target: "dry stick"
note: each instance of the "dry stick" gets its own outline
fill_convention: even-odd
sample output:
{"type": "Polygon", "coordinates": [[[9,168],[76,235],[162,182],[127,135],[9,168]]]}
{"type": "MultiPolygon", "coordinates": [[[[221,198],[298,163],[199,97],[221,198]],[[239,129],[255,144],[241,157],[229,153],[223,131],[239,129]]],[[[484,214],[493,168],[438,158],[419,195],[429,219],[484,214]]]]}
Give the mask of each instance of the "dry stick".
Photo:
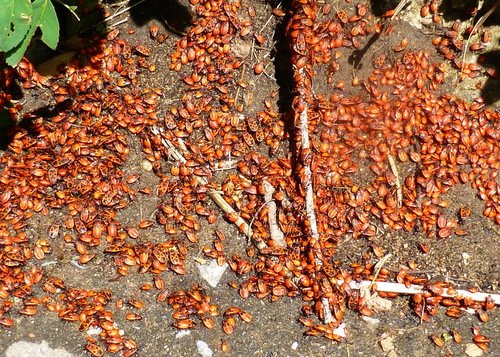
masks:
{"type": "Polygon", "coordinates": [[[401,208],[403,199],[403,195],[402,191],[401,180],[398,171],[396,163],[394,157],[390,155],[388,155],[388,159],[391,170],[396,180],[395,185],[396,183],[396,191],[398,203],[398,208],[401,208]]]}
{"type": "MultiPolygon", "coordinates": [[[[214,201],[223,212],[234,219],[234,223],[243,234],[249,239],[253,239],[258,249],[264,249],[267,245],[261,240],[257,240],[254,236],[253,232],[249,224],[226,202],[221,194],[211,188],[208,192],[209,197],[214,201]]],[[[162,137],[161,141],[165,148],[167,148],[169,155],[176,160],[183,164],[187,161],[184,157],[168,139],[162,137]]],[[[207,185],[208,183],[207,179],[201,176],[194,176],[200,185],[207,185]]],[[[161,130],[153,126],[150,130],[153,134],[157,135],[161,134],[161,130]]],[[[179,144],[185,152],[187,149],[181,140],[179,144]]]]}
{"type": "Polygon", "coordinates": [[[97,24],[95,25],[103,24],[101,23],[107,22],[115,18],[128,11],[144,2],[145,0],[139,0],[139,1],[135,3],[132,5],[126,7],[105,18],[100,22],[97,24]]]}
{"type": "MultiPolygon", "coordinates": [[[[352,281],[349,282],[349,289],[357,290],[371,286],[374,291],[381,292],[393,293],[410,295],[421,294],[428,291],[424,286],[413,284],[407,287],[404,284],[388,282],[374,282],[365,280],[360,282],[352,281]]],[[[465,290],[458,290],[445,288],[440,296],[450,298],[456,298],[460,299],[465,298],[470,298],[474,301],[481,302],[485,302],[488,297],[490,297],[493,303],[500,306],[500,294],[477,292],[472,292],[465,290]]],[[[345,281],[339,280],[337,285],[342,285],[345,281]]]]}
{"type": "MultiPolygon", "coordinates": [[[[87,31],[88,31],[93,28],[110,21],[128,11],[132,9],[146,1],[147,0],[140,0],[138,1],[132,5],[125,7],[120,10],[118,10],[113,14],[104,18],[103,20],[84,29],[79,32],[80,33],[87,31]]],[[[122,22],[120,22],[115,24],[112,26],[116,26],[122,22]]]]}
{"type": "MultiPolygon", "coordinates": [[[[307,219],[309,223],[310,234],[312,238],[310,244],[314,251],[317,244],[319,244],[319,234],[317,224],[317,220],[315,212],[314,193],[312,182],[312,172],[309,164],[303,163],[304,169],[303,181],[302,183],[305,190],[305,206],[307,219]]],[[[301,150],[308,151],[310,150],[310,146],[308,124],[307,104],[301,99],[299,101],[299,107],[303,107],[304,109],[299,116],[299,126],[301,137],[301,150]]],[[[320,249],[315,250],[315,262],[319,267],[323,264],[322,254],[320,249]]]]}
{"type": "Polygon", "coordinates": [[[388,254],[385,256],[375,264],[375,272],[374,276],[372,280],[372,283],[374,283],[378,276],[382,268],[385,264],[392,256],[392,254],[388,254]]]}
{"type": "MultiPolygon", "coordinates": [[[[296,81],[297,101],[297,107],[303,110],[299,112],[295,111],[295,118],[298,114],[298,124],[296,119],[296,126],[299,130],[300,134],[300,151],[305,154],[303,158],[299,151],[297,154],[301,159],[304,172],[301,178],[301,183],[305,192],[305,206],[307,221],[309,225],[310,240],[309,244],[314,256],[315,264],[319,269],[323,264],[323,256],[320,244],[320,239],[315,211],[314,192],[312,182],[312,171],[309,163],[305,156],[311,152],[310,146],[309,131],[308,104],[306,98],[304,98],[311,89],[310,81],[305,80],[308,75],[305,70],[305,66],[295,68],[297,76],[295,76],[296,81]]],[[[331,311],[328,297],[323,297],[321,301],[323,305],[324,322],[329,323],[334,321],[331,311]]],[[[304,2],[300,0],[292,1],[292,9],[304,12],[304,2]]],[[[297,37],[292,37],[292,51],[295,51],[295,45],[301,46],[297,37]]],[[[315,1],[311,0],[308,5],[312,8],[316,7],[315,1]]],[[[314,21],[315,14],[305,14],[314,21]]],[[[292,64],[295,58],[292,56],[292,64]]],[[[294,17],[292,13],[292,22],[294,17]]]]}
{"type": "Polygon", "coordinates": [[[234,102],[234,106],[237,107],[238,100],[241,86],[240,84],[241,82],[242,83],[244,75],[245,75],[246,64],[245,63],[242,65],[242,69],[240,77],[240,83],[239,82],[238,85],[237,90],[235,96],[234,102]]]}
{"type": "Polygon", "coordinates": [[[500,5],[500,0],[496,0],[498,1],[488,10],[488,12],[483,15],[474,26],[470,34],[469,35],[465,45],[464,48],[462,60],[462,64],[459,79],[460,80],[462,76],[464,68],[465,61],[467,53],[471,38],[475,32],[493,13],[500,5]]]}
{"type": "Polygon", "coordinates": [[[412,0],[401,0],[400,2],[395,9],[393,14],[390,19],[391,20],[393,20],[404,8],[408,4],[412,2],[412,0]]]}
{"type": "MultiPolygon", "coordinates": [[[[323,265],[323,259],[321,249],[315,249],[319,242],[320,238],[317,225],[317,220],[315,212],[314,193],[312,182],[312,173],[310,165],[303,162],[304,170],[303,181],[302,183],[305,189],[305,206],[307,219],[309,223],[310,235],[311,235],[310,246],[314,253],[315,260],[315,264],[320,267],[323,265]]],[[[302,97],[299,101],[299,106],[304,108],[299,117],[299,127],[301,135],[301,150],[310,151],[310,146],[308,124],[307,104],[303,102],[302,97]]],[[[329,323],[334,321],[334,319],[330,307],[328,297],[323,297],[321,301],[322,301],[324,316],[324,323],[329,323]]]]}
{"type": "Polygon", "coordinates": [[[277,220],[277,207],[275,202],[273,199],[273,194],[275,191],[274,187],[266,180],[263,180],[264,194],[264,198],[265,202],[268,202],[268,219],[271,239],[272,239],[276,246],[287,247],[284,237],[284,235],[279,226],[277,220]]]}
{"type": "Polygon", "coordinates": [[[127,22],[129,18],[128,16],[126,17],[125,18],[120,20],[115,23],[109,25],[109,28],[112,28],[122,24],[123,23],[127,22]]]}

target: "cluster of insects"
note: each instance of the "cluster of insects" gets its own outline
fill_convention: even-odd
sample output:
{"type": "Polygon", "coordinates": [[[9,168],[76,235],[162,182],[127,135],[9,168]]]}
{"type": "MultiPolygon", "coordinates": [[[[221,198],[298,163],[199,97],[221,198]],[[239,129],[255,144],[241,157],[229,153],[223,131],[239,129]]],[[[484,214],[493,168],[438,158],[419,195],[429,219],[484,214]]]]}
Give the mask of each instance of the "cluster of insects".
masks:
{"type": "MultiPolygon", "coordinates": [[[[261,76],[266,70],[261,62],[253,64],[234,50],[236,41],[245,40],[256,46],[270,45],[270,40],[254,24],[258,16],[254,7],[244,8],[239,0],[189,0],[195,15],[192,26],[175,42],[168,69],[179,78],[180,98],[159,114],[166,92],[159,88],[144,88],[140,78],[158,70],[150,47],[130,44],[115,29],[78,55],[89,59],[83,67],[75,60],[58,77],[44,83],[52,92],[59,109],[49,118],[27,113],[24,126],[13,128],[8,146],[0,158],[0,325],[13,326],[13,298],[24,299],[20,314],[34,316],[41,305],[64,320],[78,324],[81,332],[99,328],[98,338],[88,337],[86,349],[93,356],[119,352],[131,357],[140,348],[134,340],[123,335],[109,306],[114,297],[112,291],[70,288],[62,279],[47,275],[41,263],[49,259],[56,241],[71,246],[77,256],[76,265],[94,264],[101,256],[113,263],[119,279],[136,272],[152,277],[141,289],[158,291],[156,301],[171,306],[177,329],[189,329],[201,324],[211,330],[220,315],[222,332],[232,334],[238,321],[251,322],[252,316],[244,310],[233,306],[222,313],[200,286],[171,292],[162,277],[167,271],[184,276],[189,249],[197,244],[203,228],[224,220],[228,224],[237,221],[233,213],[224,215],[209,202],[214,191],[221,192],[225,200],[252,229],[251,239],[262,246],[250,246],[244,254],[226,257],[224,234],[214,230],[213,246],[200,249],[207,257],[228,265],[245,282],[232,285],[244,300],[250,296],[275,301],[287,297],[299,297],[304,303],[299,320],[308,335],[341,341],[336,331],[348,308],[371,315],[360,294],[349,288],[349,282],[362,280],[389,281],[426,286],[424,293],[413,296],[411,306],[422,320],[428,320],[442,304],[448,316],[457,317],[466,309],[475,309],[483,322],[495,303],[442,297],[442,289],[454,289],[448,282],[431,282],[404,269],[396,273],[367,262],[346,264],[335,259],[338,243],[346,237],[374,237],[382,226],[393,231],[420,232],[438,239],[468,235],[463,223],[473,214],[468,205],[450,213],[446,195],[458,185],[469,184],[484,202],[483,216],[500,225],[500,148],[499,113],[486,107],[480,98],[470,103],[451,95],[438,95],[446,74],[445,65],[433,62],[429,50],[414,48],[405,37],[386,53],[374,56],[369,77],[352,79],[351,87],[360,87],[358,94],[349,94],[345,80],[336,79],[343,59],[350,51],[363,49],[370,36],[386,36],[398,24],[373,17],[367,4],[348,1],[339,9],[310,0],[292,0],[289,9],[273,9],[275,21],[288,21],[283,38],[289,43],[293,98],[286,114],[276,110],[274,92],[257,113],[247,114],[238,94],[248,89],[242,74],[252,66],[251,76],[261,76]],[[154,215],[133,222],[120,220],[120,212],[147,197],[158,201],[154,215]],[[273,186],[278,229],[284,234],[284,246],[277,245],[270,234],[269,211],[264,181],[273,186]],[[143,166],[158,178],[154,187],[143,184],[141,171],[125,169],[138,146],[145,157],[143,166]],[[33,218],[53,216],[44,237],[32,233],[33,218]],[[308,184],[314,193],[314,224],[306,211],[308,184]],[[307,144],[298,123],[307,114],[307,144]],[[160,227],[164,237],[151,240],[148,231],[160,227]],[[370,172],[361,179],[358,174],[363,165],[370,172]],[[174,159],[173,150],[181,153],[183,160],[174,159]]],[[[455,26],[434,43],[445,57],[463,69],[454,52],[463,49],[457,39],[455,26]]],[[[143,301],[117,299],[115,307],[135,309],[124,316],[127,321],[142,320],[143,301]]],[[[23,61],[16,76],[28,87],[42,80],[29,62],[23,61]]],[[[153,24],[148,33],[159,47],[170,37],[153,24]]],[[[472,332],[479,347],[487,350],[489,339],[477,330],[472,332]]],[[[435,0],[422,8],[422,16],[438,13],[435,0]]],[[[469,64],[462,74],[473,76],[477,68],[469,64]]],[[[15,74],[4,72],[0,79],[10,82],[15,74]]],[[[486,45],[489,35],[485,32],[481,40],[486,45]]],[[[437,335],[433,340],[438,347],[442,342],[437,335]]],[[[421,243],[420,250],[427,254],[428,248],[421,243]]],[[[230,350],[224,340],[220,349],[230,350]]]]}

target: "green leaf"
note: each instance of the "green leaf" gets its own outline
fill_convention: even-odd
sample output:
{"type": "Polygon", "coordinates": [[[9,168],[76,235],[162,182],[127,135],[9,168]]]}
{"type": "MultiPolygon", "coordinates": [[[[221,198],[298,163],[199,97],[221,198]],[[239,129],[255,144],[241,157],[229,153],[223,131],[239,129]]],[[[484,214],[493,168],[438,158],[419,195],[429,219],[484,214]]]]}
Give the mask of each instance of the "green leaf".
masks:
{"type": "Polygon", "coordinates": [[[5,52],[6,61],[8,65],[13,66],[17,65],[25,53],[38,27],[40,27],[42,32],[42,41],[47,44],[50,48],[55,49],[58,43],[59,37],[59,23],[52,3],[48,0],[35,0],[32,4],[31,27],[30,25],[28,31],[17,46],[5,52]]]}
{"type": "Polygon", "coordinates": [[[28,31],[22,40],[17,46],[10,50],[5,53],[6,61],[8,65],[13,66],[17,65],[22,58],[25,53],[38,26],[40,19],[41,12],[35,8],[35,3],[33,3],[33,10],[32,15],[31,24],[28,31]]]}
{"type": "Polygon", "coordinates": [[[23,39],[17,46],[10,50],[5,53],[5,57],[6,63],[10,66],[14,67],[19,63],[26,51],[26,50],[35,31],[31,30],[35,27],[32,26],[26,35],[23,39]]]}
{"type": "Polygon", "coordinates": [[[33,10],[34,14],[38,12],[39,17],[37,22],[34,22],[33,25],[41,28],[42,34],[42,41],[48,46],[52,49],[56,49],[59,39],[59,24],[55,10],[52,3],[48,0],[35,0],[33,3],[33,10]]]}
{"type": "Polygon", "coordinates": [[[30,27],[32,19],[32,4],[30,0],[0,0],[0,51],[7,52],[20,44],[20,43],[25,37],[30,27]]]}

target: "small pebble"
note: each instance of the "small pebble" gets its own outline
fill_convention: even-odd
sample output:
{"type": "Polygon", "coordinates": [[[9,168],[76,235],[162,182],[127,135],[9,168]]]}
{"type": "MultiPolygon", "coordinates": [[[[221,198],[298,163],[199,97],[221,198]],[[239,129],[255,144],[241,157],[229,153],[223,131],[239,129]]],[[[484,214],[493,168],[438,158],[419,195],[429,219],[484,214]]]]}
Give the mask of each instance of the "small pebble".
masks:
{"type": "Polygon", "coordinates": [[[177,338],[181,338],[190,334],[192,332],[189,330],[182,330],[178,332],[177,332],[175,336],[177,338]]]}
{"type": "Polygon", "coordinates": [[[92,336],[93,335],[97,335],[101,333],[102,331],[102,329],[98,327],[90,327],[86,332],[87,334],[92,336]]]}
{"type": "Polygon", "coordinates": [[[18,357],[22,356],[39,357],[51,356],[52,357],[73,357],[74,355],[70,353],[63,349],[54,349],[49,346],[47,341],[43,341],[40,343],[36,343],[25,341],[17,341],[10,345],[5,352],[5,357],[18,357]]]}
{"type": "Polygon", "coordinates": [[[202,264],[197,264],[198,270],[199,268],[200,276],[205,280],[206,280],[211,287],[216,287],[218,284],[227,267],[227,263],[221,266],[219,266],[215,260],[210,260],[210,262],[206,264],[200,265],[202,264]]]}
{"type": "Polygon", "coordinates": [[[299,342],[293,342],[291,346],[292,351],[293,350],[297,350],[299,344],[297,343],[299,342]]]}
{"type": "Polygon", "coordinates": [[[197,349],[199,354],[203,357],[211,357],[213,356],[213,352],[205,341],[197,340],[196,343],[197,349]]]}
{"type": "Polygon", "coordinates": [[[141,165],[143,169],[143,170],[148,171],[152,171],[153,167],[151,162],[147,160],[143,160],[141,164],[141,165]]]}
{"type": "Polygon", "coordinates": [[[472,343],[467,343],[466,345],[465,354],[470,357],[477,357],[482,356],[483,352],[476,344],[472,343]]]}
{"type": "Polygon", "coordinates": [[[463,251],[462,255],[464,266],[467,266],[469,262],[470,258],[470,255],[468,253],[464,252],[463,251]]]}

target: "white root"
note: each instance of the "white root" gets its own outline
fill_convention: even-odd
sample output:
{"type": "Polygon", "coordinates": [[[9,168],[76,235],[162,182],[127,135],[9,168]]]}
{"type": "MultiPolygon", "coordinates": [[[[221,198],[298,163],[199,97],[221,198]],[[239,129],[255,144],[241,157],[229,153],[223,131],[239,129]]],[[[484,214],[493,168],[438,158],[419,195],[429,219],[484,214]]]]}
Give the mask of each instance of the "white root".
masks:
{"type": "MultiPolygon", "coordinates": [[[[412,295],[424,293],[426,290],[424,286],[413,284],[407,287],[403,284],[390,282],[378,282],[366,281],[368,280],[359,282],[353,281],[349,282],[349,288],[353,290],[358,290],[372,286],[370,287],[375,291],[380,292],[395,293],[405,295],[412,295]]],[[[500,305],[500,294],[477,292],[472,292],[465,290],[448,290],[446,287],[441,295],[441,297],[456,298],[460,299],[465,298],[470,298],[474,301],[481,302],[485,302],[489,296],[495,305],[500,305]]],[[[345,281],[339,280],[337,285],[342,285],[345,281]]]]}
{"type": "MultiPolygon", "coordinates": [[[[319,244],[319,235],[316,216],[315,212],[314,193],[312,182],[312,172],[310,166],[304,163],[303,162],[304,169],[303,182],[302,182],[305,192],[305,209],[310,231],[311,239],[310,243],[315,255],[315,263],[319,266],[323,265],[322,256],[320,249],[315,249],[319,244]]],[[[310,151],[310,146],[308,124],[307,104],[300,101],[304,108],[304,109],[300,114],[299,128],[301,137],[301,150],[306,151],[310,151]]]]}
{"type": "Polygon", "coordinates": [[[264,194],[264,198],[267,203],[268,211],[268,219],[271,239],[275,244],[275,246],[287,247],[284,237],[284,235],[279,226],[277,220],[277,207],[275,202],[273,199],[273,194],[275,191],[274,187],[267,181],[263,179],[264,194]]]}
{"type": "MultiPolygon", "coordinates": [[[[305,204],[306,214],[309,225],[311,239],[310,240],[310,245],[314,252],[315,260],[315,264],[319,267],[323,265],[323,259],[321,249],[316,249],[319,244],[320,238],[317,225],[317,220],[315,212],[314,193],[312,182],[312,172],[310,166],[303,162],[304,170],[304,174],[302,178],[302,183],[305,190],[305,204]]],[[[301,140],[301,150],[309,151],[310,147],[308,123],[307,104],[300,101],[303,106],[303,110],[299,116],[299,125],[301,140]]],[[[325,297],[322,300],[324,316],[324,322],[327,323],[333,322],[334,320],[330,307],[329,299],[325,297]]]]}

